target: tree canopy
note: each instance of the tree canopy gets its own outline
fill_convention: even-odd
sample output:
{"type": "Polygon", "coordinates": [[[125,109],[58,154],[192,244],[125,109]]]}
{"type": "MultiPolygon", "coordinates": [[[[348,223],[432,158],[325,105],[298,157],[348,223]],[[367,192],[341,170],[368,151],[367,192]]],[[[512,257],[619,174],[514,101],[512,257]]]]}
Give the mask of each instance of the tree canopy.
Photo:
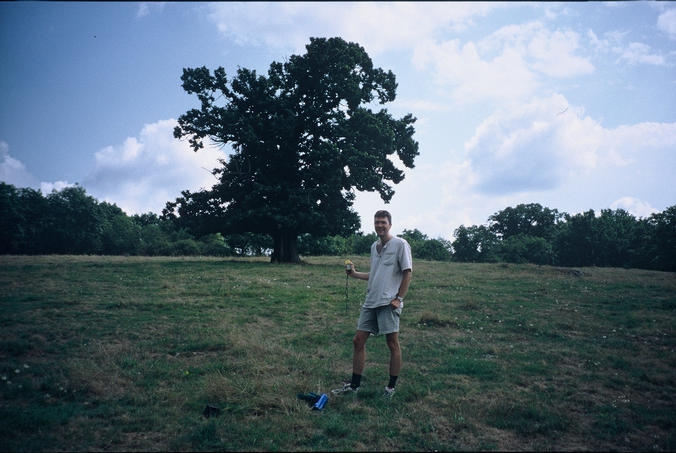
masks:
{"type": "Polygon", "coordinates": [[[167,204],[165,215],[177,217],[188,216],[184,221],[199,223],[206,231],[228,233],[267,233],[274,238],[273,261],[293,262],[298,260],[297,236],[304,233],[316,235],[347,234],[359,229],[359,218],[351,208],[357,191],[378,191],[383,201],[389,202],[394,194],[393,185],[402,181],[405,173],[394,164],[394,155],[406,168],[413,168],[419,145],[413,138],[415,118],[410,114],[396,120],[386,109],[371,110],[373,103],[385,104],[395,99],[397,86],[394,73],[374,67],[366,51],[356,43],[349,43],[340,38],[311,38],[304,55],[293,55],[284,63],[272,62],[266,76],[241,67],[230,81],[221,66],[212,73],[205,67],[184,69],[182,77],[184,91],[196,95],[202,105],[181,115],[174,133],[176,138],[187,138],[194,151],[204,148],[204,138],[220,145],[231,145],[233,152],[214,173],[220,180],[212,189],[195,194],[186,191],[176,202],[167,204]]]}
{"type": "Polygon", "coordinates": [[[544,207],[537,203],[530,204],[520,204],[515,207],[509,207],[497,212],[489,217],[489,229],[503,239],[507,239],[513,236],[522,234],[551,240],[557,224],[564,217],[555,209],[551,209],[544,207]]]}

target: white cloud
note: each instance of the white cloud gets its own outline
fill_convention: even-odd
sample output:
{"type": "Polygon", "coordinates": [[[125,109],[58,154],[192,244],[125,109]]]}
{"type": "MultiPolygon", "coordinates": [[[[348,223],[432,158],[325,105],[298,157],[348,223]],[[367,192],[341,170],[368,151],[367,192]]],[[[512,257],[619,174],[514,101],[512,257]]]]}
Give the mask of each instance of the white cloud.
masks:
{"type": "Polygon", "coordinates": [[[676,193],[670,186],[670,169],[676,168],[676,123],[639,123],[610,129],[604,127],[581,108],[570,104],[564,96],[556,94],[546,98],[536,99],[521,106],[497,110],[476,128],[474,136],[465,143],[465,153],[449,149],[443,162],[418,164],[414,170],[407,170],[405,180],[395,187],[396,194],[387,206],[374,193],[359,193],[354,207],[363,220],[362,231],[372,232],[371,218],[376,209],[388,209],[393,215],[393,233],[399,234],[405,229],[418,228],[429,236],[452,239],[452,232],[462,224],[467,226],[485,224],[490,215],[507,207],[523,203],[537,203],[572,214],[590,209],[624,209],[638,217],[643,217],[672,204],[676,193]],[[621,196],[628,193],[634,196],[621,196]]]}
{"type": "Polygon", "coordinates": [[[148,15],[149,13],[149,4],[146,2],[141,2],[139,5],[137,12],[137,18],[140,18],[148,15]]]}
{"type": "Polygon", "coordinates": [[[0,181],[13,185],[18,188],[27,187],[34,187],[37,183],[37,179],[29,172],[21,161],[11,156],[9,152],[9,145],[4,141],[0,141],[0,181]]]}
{"type": "Polygon", "coordinates": [[[82,185],[100,200],[115,203],[129,214],[142,213],[150,211],[160,213],[167,201],[173,201],[184,190],[196,191],[202,188],[208,189],[217,181],[210,171],[219,166],[218,159],[225,158],[225,153],[217,148],[207,146],[195,154],[186,142],[173,138],[173,129],[176,125],[176,121],[172,119],[145,125],[137,137],[129,137],[122,144],[108,146],[95,153],[95,168],[82,185]]]}
{"type": "Polygon", "coordinates": [[[588,40],[592,48],[598,52],[609,53],[611,52],[619,56],[617,62],[625,62],[632,65],[643,64],[647,64],[659,66],[664,66],[668,64],[667,58],[662,54],[652,49],[649,45],[639,42],[631,42],[626,44],[624,39],[630,32],[613,31],[604,33],[603,38],[599,38],[592,30],[588,30],[587,35],[588,40]]]}
{"type": "Polygon", "coordinates": [[[480,175],[477,184],[479,189],[488,193],[500,193],[552,189],[560,184],[566,172],[573,167],[592,167],[596,164],[598,144],[596,139],[590,137],[577,153],[569,151],[567,132],[573,133],[577,140],[581,138],[580,129],[585,129],[584,118],[581,125],[579,116],[575,113],[567,114],[570,109],[564,96],[556,95],[546,99],[533,101],[520,107],[498,110],[478,126],[473,137],[465,143],[465,148],[476,172],[480,175]]]}
{"type": "Polygon", "coordinates": [[[0,181],[10,184],[18,188],[30,188],[39,189],[45,196],[55,190],[59,191],[67,187],[74,185],[66,181],[46,182],[40,182],[26,167],[21,161],[11,156],[9,152],[9,145],[4,141],[0,141],[0,181]]]}
{"type": "Polygon", "coordinates": [[[672,162],[676,159],[676,154],[672,151],[676,145],[676,123],[667,123],[646,122],[633,125],[623,125],[606,132],[606,138],[605,143],[611,155],[616,157],[622,161],[629,159],[629,163],[640,158],[645,157],[645,153],[656,149],[665,150],[665,156],[669,156],[672,162]]]}
{"type": "Polygon", "coordinates": [[[594,31],[590,29],[587,33],[587,36],[591,45],[596,49],[602,51],[607,50],[608,46],[608,44],[607,40],[603,40],[598,38],[598,37],[594,31]]]}
{"type": "Polygon", "coordinates": [[[264,2],[242,3],[227,2],[211,4],[210,18],[217,26],[220,32],[241,45],[250,44],[271,46],[275,48],[291,48],[294,52],[302,51],[310,37],[340,36],[349,41],[355,41],[365,47],[370,54],[393,50],[409,49],[417,42],[430,38],[440,31],[462,30],[473,24],[472,19],[507,5],[488,3],[403,2],[264,2]]]}
{"type": "Polygon", "coordinates": [[[643,218],[649,217],[652,214],[660,212],[649,204],[637,198],[627,196],[619,199],[610,204],[610,208],[614,210],[623,209],[636,217],[643,218]]]}
{"type": "Polygon", "coordinates": [[[492,60],[483,60],[474,43],[461,44],[459,40],[452,40],[439,44],[429,41],[418,46],[415,51],[413,59],[415,65],[422,70],[429,65],[433,66],[432,73],[437,83],[449,88],[451,96],[456,102],[467,103],[488,100],[508,101],[524,97],[532,93],[538,86],[535,74],[528,68],[526,63],[520,54],[512,49],[507,49],[492,60]]]}
{"type": "Polygon", "coordinates": [[[414,99],[398,99],[392,104],[392,108],[399,108],[405,110],[419,112],[445,112],[451,110],[451,104],[421,99],[416,100],[414,99]]]}
{"type": "Polygon", "coordinates": [[[514,5],[497,3],[397,2],[273,2],[235,3],[228,2],[210,4],[210,17],[222,34],[240,45],[259,45],[301,53],[311,36],[340,36],[363,45],[370,55],[393,50],[404,53],[411,51],[414,64],[420,71],[431,67],[436,82],[447,88],[455,102],[494,101],[509,101],[529,97],[542,86],[543,77],[566,78],[593,73],[595,69],[591,62],[581,55],[580,36],[570,29],[550,29],[540,22],[506,26],[498,30],[480,42],[462,42],[457,39],[440,41],[439,36],[467,29],[474,24],[474,20],[498,8],[514,8],[514,5]]]}
{"type": "Polygon", "coordinates": [[[564,78],[593,73],[595,69],[591,62],[587,59],[573,54],[577,51],[579,38],[577,33],[570,30],[551,32],[543,28],[533,37],[528,46],[528,53],[534,59],[533,68],[538,71],[551,77],[558,78],[564,78]]]}
{"type": "Polygon", "coordinates": [[[598,170],[635,165],[639,161],[650,161],[657,165],[674,165],[676,157],[670,151],[676,144],[676,123],[642,123],[607,129],[585,114],[583,109],[570,106],[563,95],[556,94],[547,98],[534,100],[528,104],[497,110],[477,127],[474,136],[464,144],[474,171],[478,176],[477,188],[486,194],[513,193],[528,191],[547,191],[558,188],[583,174],[589,175],[598,170]]]}
{"type": "Polygon", "coordinates": [[[543,84],[545,77],[558,78],[567,78],[594,73],[595,68],[589,60],[576,54],[580,49],[578,33],[568,29],[551,31],[539,21],[521,25],[511,25],[503,27],[476,43],[470,41],[463,44],[458,38],[438,43],[433,40],[424,41],[416,46],[413,57],[413,63],[420,71],[430,67],[437,83],[447,87],[454,101],[467,103],[482,101],[504,102],[527,98],[533,95],[543,84]]]}
{"type": "Polygon", "coordinates": [[[417,165],[415,170],[407,172],[406,179],[394,188],[396,193],[390,204],[384,204],[375,193],[359,193],[354,207],[362,218],[362,231],[369,233],[373,231],[372,220],[373,213],[380,209],[388,209],[393,215],[393,234],[400,234],[405,229],[418,229],[432,238],[440,237],[449,240],[453,240],[453,232],[461,225],[469,226],[486,224],[489,216],[507,207],[523,203],[539,202],[548,207],[559,208],[558,204],[536,192],[486,194],[475,190],[475,186],[480,174],[473,166],[469,159],[458,158],[458,153],[447,149],[448,160],[441,164],[431,164],[417,165]]]}
{"type": "Polygon", "coordinates": [[[60,191],[68,187],[72,187],[75,185],[65,181],[58,181],[54,182],[41,182],[40,186],[40,190],[44,195],[48,195],[53,191],[60,191]]]}
{"type": "Polygon", "coordinates": [[[151,10],[156,11],[160,11],[164,10],[165,2],[141,2],[138,6],[136,17],[138,19],[142,18],[151,14],[151,10]]]}
{"type": "Polygon", "coordinates": [[[415,170],[407,170],[405,180],[394,187],[396,193],[389,204],[384,204],[376,193],[359,192],[354,206],[362,220],[362,230],[366,233],[373,232],[372,217],[377,210],[388,209],[393,215],[393,234],[400,234],[405,229],[418,229],[432,238],[440,237],[450,239],[454,230],[462,224],[469,225],[484,222],[491,213],[490,209],[495,205],[492,201],[488,202],[483,195],[472,192],[473,181],[475,176],[468,160],[458,161],[451,159],[440,165],[428,164],[416,165],[415,170]]]}
{"type": "Polygon", "coordinates": [[[657,24],[658,30],[662,31],[668,35],[670,39],[676,39],[676,9],[669,9],[661,14],[658,18],[657,24]]]}
{"type": "Polygon", "coordinates": [[[589,60],[575,54],[579,49],[579,33],[569,29],[552,31],[539,21],[519,25],[509,25],[501,28],[479,42],[478,46],[482,52],[488,53],[508,49],[515,51],[527,61],[531,69],[551,77],[564,78],[594,73],[594,67],[589,60]]]}
{"type": "Polygon", "coordinates": [[[632,42],[625,49],[617,49],[617,52],[620,53],[620,59],[626,61],[631,64],[648,64],[662,66],[666,64],[666,61],[663,55],[655,53],[652,50],[648,45],[636,42],[632,42]]]}

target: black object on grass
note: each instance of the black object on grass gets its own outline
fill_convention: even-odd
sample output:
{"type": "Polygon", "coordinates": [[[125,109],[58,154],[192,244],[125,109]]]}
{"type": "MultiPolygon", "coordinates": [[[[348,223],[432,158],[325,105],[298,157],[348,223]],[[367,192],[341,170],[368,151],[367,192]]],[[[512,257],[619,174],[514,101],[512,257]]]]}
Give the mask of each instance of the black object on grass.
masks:
{"type": "Polygon", "coordinates": [[[205,418],[209,418],[213,416],[217,416],[220,415],[221,411],[218,407],[207,405],[203,411],[203,415],[205,418]]]}
{"type": "Polygon", "coordinates": [[[312,392],[310,392],[306,394],[298,393],[296,398],[304,400],[308,402],[309,406],[314,406],[315,403],[320,399],[320,395],[318,395],[312,392]]]}

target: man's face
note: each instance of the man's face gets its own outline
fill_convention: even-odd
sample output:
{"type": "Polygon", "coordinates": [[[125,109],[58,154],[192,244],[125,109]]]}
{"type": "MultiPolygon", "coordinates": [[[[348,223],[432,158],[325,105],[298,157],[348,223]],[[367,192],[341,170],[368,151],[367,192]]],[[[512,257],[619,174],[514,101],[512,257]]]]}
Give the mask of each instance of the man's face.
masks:
{"type": "Polygon", "coordinates": [[[375,231],[378,237],[382,238],[386,238],[388,236],[391,225],[389,222],[387,217],[374,217],[374,225],[375,231]]]}

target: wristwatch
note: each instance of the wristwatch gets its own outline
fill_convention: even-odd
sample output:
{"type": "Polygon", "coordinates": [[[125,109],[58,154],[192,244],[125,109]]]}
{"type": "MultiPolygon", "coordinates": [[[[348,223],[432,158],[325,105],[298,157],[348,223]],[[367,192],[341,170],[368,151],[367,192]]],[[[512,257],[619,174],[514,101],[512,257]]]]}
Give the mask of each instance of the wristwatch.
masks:
{"type": "Polygon", "coordinates": [[[395,297],[401,302],[405,301],[404,300],[403,297],[402,297],[398,295],[395,297]]]}

